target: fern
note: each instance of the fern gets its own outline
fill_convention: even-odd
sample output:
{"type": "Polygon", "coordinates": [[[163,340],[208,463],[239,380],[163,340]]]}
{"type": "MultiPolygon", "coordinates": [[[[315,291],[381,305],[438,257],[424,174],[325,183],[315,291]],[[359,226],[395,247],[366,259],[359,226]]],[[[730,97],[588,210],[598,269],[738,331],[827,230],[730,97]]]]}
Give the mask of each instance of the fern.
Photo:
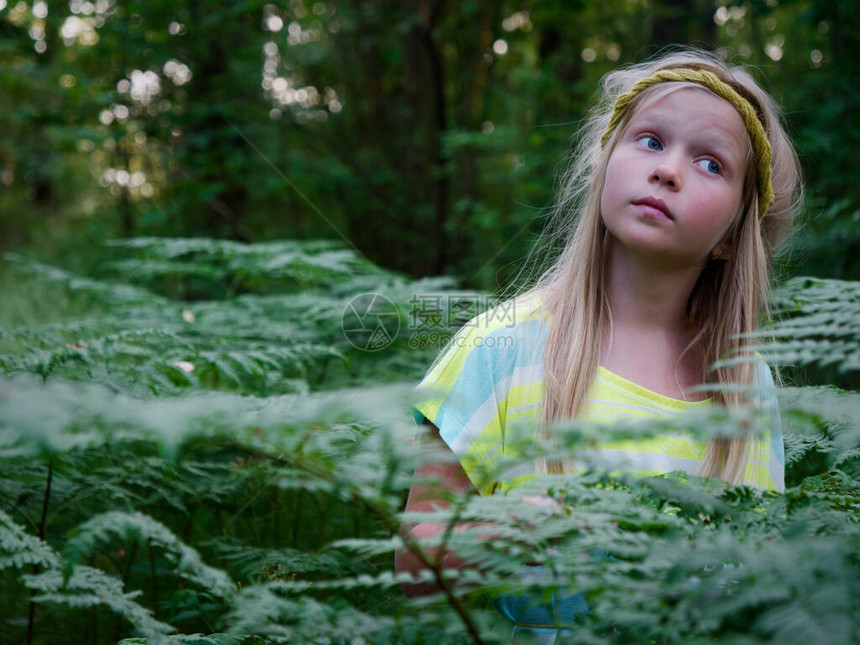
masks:
{"type": "MultiPolygon", "coordinates": [[[[511,592],[545,602],[551,592],[586,594],[591,613],[570,625],[574,642],[857,642],[860,565],[860,401],[856,392],[831,386],[785,388],[778,393],[784,422],[788,490],[783,496],[686,476],[639,478],[614,471],[594,453],[585,472],[535,478],[519,490],[487,497],[448,494],[446,507],[408,516],[401,511],[414,469],[425,457],[408,410],[415,384],[437,348],[413,349],[402,335],[381,353],[365,354],[348,345],[340,327],[344,306],[357,292],[383,292],[399,310],[402,323],[426,327],[467,317],[478,293],[457,290],[449,279],[408,280],[368,265],[335,243],[294,242],[248,245],[217,241],[145,238],[110,245],[119,257],[102,278],[79,277],[16,256],[15,274],[75,301],[73,318],[0,329],[0,485],[0,590],[12,600],[0,610],[13,640],[22,640],[29,613],[28,589],[34,592],[36,643],[74,642],[84,631],[100,642],[147,643],[510,643],[510,629],[487,600],[511,592]],[[420,580],[437,585],[436,594],[408,600],[398,588],[406,579],[391,572],[392,552],[400,547],[414,552],[427,566],[420,580]],[[481,530],[447,531],[425,542],[400,533],[401,524],[428,520],[452,527],[463,522],[491,522],[497,537],[485,541],[481,530]],[[447,310],[414,320],[408,304],[414,293],[444,293],[447,310]],[[479,564],[481,569],[449,570],[431,554],[441,545],[479,564]],[[526,563],[540,563],[544,569],[524,575],[526,563]],[[142,287],[116,281],[120,270],[142,287]],[[530,503],[548,496],[555,504],[530,503]]],[[[774,302],[779,321],[762,335],[761,353],[774,360],[830,366],[850,388],[857,348],[856,284],[811,279],[790,281],[774,302]]],[[[559,424],[554,444],[530,440],[484,465],[487,482],[543,456],[579,455],[594,440],[688,431],[703,437],[744,435],[760,423],[753,411],[711,409],[681,418],[612,427],[583,423],[559,424]]]]}
{"type": "Polygon", "coordinates": [[[109,244],[115,248],[136,250],[139,258],[113,262],[113,270],[145,284],[157,284],[165,278],[193,277],[206,279],[221,285],[225,294],[247,290],[267,292],[275,285],[294,285],[305,286],[345,279],[359,273],[380,275],[379,269],[359,257],[352,251],[332,241],[299,242],[288,240],[251,245],[220,240],[153,238],[136,238],[129,240],[115,240],[109,244]]]}
{"type": "Polygon", "coordinates": [[[227,616],[226,622],[231,626],[228,633],[237,637],[249,633],[259,634],[271,643],[311,643],[323,641],[336,643],[361,642],[362,637],[370,639],[382,632],[392,630],[395,621],[389,617],[367,615],[342,602],[333,603],[317,600],[308,596],[294,595],[292,589],[296,586],[283,583],[266,583],[242,591],[233,612],[227,616]]]}
{"type": "Polygon", "coordinates": [[[224,541],[218,541],[209,545],[223,561],[240,573],[244,579],[258,582],[273,579],[292,579],[297,576],[305,577],[309,575],[318,576],[328,571],[341,569],[346,567],[345,559],[334,553],[310,553],[291,548],[281,549],[266,549],[247,544],[224,541]]]}
{"type": "Polygon", "coordinates": [[[95,297],[107,304],[114,305],[120,304],[125,305],[146,304],[164,300],[143,289],[130,285],[123,281],[105,281],[82,276],[62,269],[58,267],[46,265],[22,254],[6,253],[3,257],[5,261],[13,262],[19,274],[28,275],[47,282],[59,284],[71,291],[95,297]]]}
{"type": "Polygon", "coordinates": [[[184,635],[180,634],[171,634],[166,636],[160,635],[156,637],[148,638],[144,637],[126,638],[120,641],[115,645],[231,645],[236,641],[232,638],[223,634],[213,634],[209,635],[197,634],[184,635]]]}
{"type": "Polygon", "coordinates": [[[860,369],[860,291],[860,284],[845,281],[804,278],[797,278],[788,282],[776,294],[773,301],[773,308],[777,321],[769,328],[751,336],[758,338],[774,338],[776,342],[764,342],[758,349],[768,360],[787,364],[798,363],[836,366],[842,373],[860,369]]]}
{"type": "Polygon", "coordinates": [[[140,513],[109,512],[95,517],[78,527],[67,543],[64,552],[64,558],[67,568],[90,554],[113,533],[126,541],[147,541],[165,550],[171,560],[175,562],[178,574],[221,597],[231,598],[235,591],[235,586],[223,571],[205,565],[196,550],[186,545],[162,524],[151,518],[140,513]]]}
{"type": "Polygon", "coordinates": [[[153,618],[152,612],[134,601],[140,592],[124,593],[121,581],[114,577],[106,575],[102,570],[84,566],[74,566],[65,580],[60,570],[51,570],[41,574],[22,576],[27,587],[37,592],[35,602],[64,604],[76,609],[84,609],[100,605],[106,605],[116,613],[129,621],[135,628],[148,635],[160,635],[172,632],[174,628],[153,618]]]}
{"type": "Polygon", "coordinates": [[[28,534],[19,526],[4,512],[0,509],[0,569],[11,568],[20,569],[27,565],[38,565],[48,568],[58,567],[59,559],[56,553],[43,540],[28,534]]]}

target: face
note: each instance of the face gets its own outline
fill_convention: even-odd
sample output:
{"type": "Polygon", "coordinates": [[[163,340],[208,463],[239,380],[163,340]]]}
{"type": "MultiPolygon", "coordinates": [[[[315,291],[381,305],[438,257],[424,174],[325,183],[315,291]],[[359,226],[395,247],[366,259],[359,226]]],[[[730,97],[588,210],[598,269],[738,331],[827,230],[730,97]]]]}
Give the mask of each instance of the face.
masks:
{"type": "Polygon", "coordinates": [[[703,267],[723,240],[740,210],[750,142],[742,118],[731,104],[703,89],[683,88],[671,92],[644,107],[633,116],[609,158],[601,201],[601,215],[615,247],[666,268],[703,267]]]}

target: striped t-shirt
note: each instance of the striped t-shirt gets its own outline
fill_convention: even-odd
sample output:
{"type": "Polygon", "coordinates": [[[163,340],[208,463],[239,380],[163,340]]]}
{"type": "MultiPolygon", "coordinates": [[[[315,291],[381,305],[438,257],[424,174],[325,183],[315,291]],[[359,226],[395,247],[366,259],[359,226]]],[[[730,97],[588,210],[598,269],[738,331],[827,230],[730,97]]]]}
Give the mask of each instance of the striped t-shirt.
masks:
{"type": "MultiPolygon", "coordinates": [[[[525,301],[509,301],[474,318],[453,337],[445,352],[417,387],[427,389],[430,396],[416,407],[416,421],[427,419],[439,428],[440,436],[458,458],[466,474],[483,494],[494,488],[479,475],[493,458],[500,455],[511,456],[511,437],[516,432],[536,432],[539,425],[545,388],[543,377],[543,350],[547,333],[547,318],[536,297],[525,301]]],[[[587,462],[588,452],[597,455],[601,465],[642,475],[653,475],[676,471],[695,474],[709,442],[682,431],[640,439],[600,442],[596,448],[582,451],[577,455],[587,462]]],[[[676,415],[709,405],[708,401],[688,402],[661,395],[600,367],[577,419],[604,423],[676,415]]],[[[784,453],[778,414],[774,397],[759,396],[758,402],[770,416],[770,432],[749,442],[749,454],[744,483],[763,489],[784,491],[784,453]]],[[[502,488],[510,488],[535,474],[535,461],[529,460],[506,472],[502,488]]],[[[756,391],[765,392],[775,389],[768,367],[761,363],[757,366],[756,391]]]]}

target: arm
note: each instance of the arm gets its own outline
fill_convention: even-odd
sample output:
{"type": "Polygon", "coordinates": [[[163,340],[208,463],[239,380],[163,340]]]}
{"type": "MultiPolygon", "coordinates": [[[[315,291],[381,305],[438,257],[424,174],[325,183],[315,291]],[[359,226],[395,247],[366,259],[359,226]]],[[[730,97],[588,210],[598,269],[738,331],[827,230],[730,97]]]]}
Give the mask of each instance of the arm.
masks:
{"type": "MultiPolygon", "coordinates": [[[[430,430],[432,457],[423,465],[418,467],[415,472],[406,507],[406,512],[427,512],[437,508],[446,508],[450,505],[444,498],[444,492],[464,494],[470,491],[475,493],[471,482],[449,448],[440,437],[438,428],[430,423],[430,430]],[[434,478],[439,483],[428,483],[421,481],[434,478]]],[[[447,530],[444,523],[427,521],[414,525],[403,525],[401,531],[421,541],[437,536],[447,530]]],[[[398,573],[407,572],[414,575],[426,567],[411,551],[401,549],[395,553],[395,569],[398,573]]],[[[450,551],[440,555],[438,548],[425,549],[429,556],[440,563],[445,568],[461,568],[470,565],[450,551]]],[[[409,596],[425,595],[437,591],[438,587],[432,584],[403,585],[403,591],[409,596]]],[[[476,523],[467,523],[455,526],[454,531],[464,531],[477,527],[476,523]]]]}

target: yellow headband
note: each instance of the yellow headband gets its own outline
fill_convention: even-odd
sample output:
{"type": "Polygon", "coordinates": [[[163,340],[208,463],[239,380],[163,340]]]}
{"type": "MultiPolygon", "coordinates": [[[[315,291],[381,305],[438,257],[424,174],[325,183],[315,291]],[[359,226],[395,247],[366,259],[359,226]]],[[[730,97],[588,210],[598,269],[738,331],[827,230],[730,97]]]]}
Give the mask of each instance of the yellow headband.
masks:
{"type": "Polygon", "coordinates": [[[688,68],[661,69],[634,84],[632,88],[616,100],[609,124],[601,139],[601,147],[605,147],[612,133],[620,122],[632,100],[644,90],[653,85],[663,82],[691,82],[704,86],[720,97],[732,104],[743,118],[757,158],[757,178],[759,201],[759,219],[763,218],[774,199],[771,177],[771,167],[772,149],[764,128],[751,103],[713,73],[708,71],[688,68]]]}

